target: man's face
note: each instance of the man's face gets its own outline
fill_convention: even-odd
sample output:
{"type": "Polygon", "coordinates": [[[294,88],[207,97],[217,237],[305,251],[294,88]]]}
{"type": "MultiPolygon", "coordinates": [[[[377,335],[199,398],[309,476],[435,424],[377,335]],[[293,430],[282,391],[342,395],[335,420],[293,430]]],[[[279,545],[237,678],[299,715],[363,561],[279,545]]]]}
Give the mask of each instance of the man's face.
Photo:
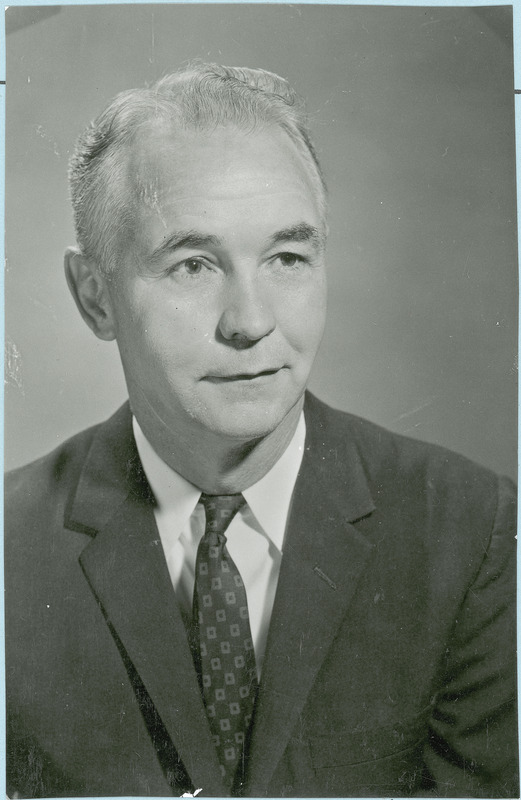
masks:
{"type": "Polygon", "coordinates": [[[187,132],[173,139],[164,129],[150,130],[135,143],[128,167],[136,209],[132,237],[108,287],[116,334],[134,413],[149,432],[151,423],[157,436],[196,435],[204,430],[237,441],[247,441],[270,434],[301,401],[325,322],[324,226],[311,177],[293,143],[278,128],[245,134],[231,127],[209,133],[187,132]]]}

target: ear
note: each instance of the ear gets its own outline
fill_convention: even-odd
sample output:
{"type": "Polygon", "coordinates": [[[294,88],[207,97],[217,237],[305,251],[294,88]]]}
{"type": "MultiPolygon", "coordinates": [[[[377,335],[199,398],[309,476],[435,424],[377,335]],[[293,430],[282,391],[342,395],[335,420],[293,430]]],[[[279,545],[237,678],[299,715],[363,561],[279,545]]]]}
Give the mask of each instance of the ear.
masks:
{"type": "Polygon", "coordinates": [[[77,248],[70,247],[66,250],[64,262],[65,273],[68,285],[80,313],[85,322],[98,338],[109,341],[116,338],[116,332],[106,279],[100,272],[96,263],[82,255],[77,248]]]}

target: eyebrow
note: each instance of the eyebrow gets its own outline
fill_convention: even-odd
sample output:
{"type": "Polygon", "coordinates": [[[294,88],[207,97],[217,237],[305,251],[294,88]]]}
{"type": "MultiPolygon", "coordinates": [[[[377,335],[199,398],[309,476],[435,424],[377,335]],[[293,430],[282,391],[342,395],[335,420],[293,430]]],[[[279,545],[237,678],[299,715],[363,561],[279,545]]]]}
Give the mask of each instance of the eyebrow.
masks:
{"type": "MultiPolygon", "coordinates": [[[[188,230],[174,232],[164,238],[160,245],[151,254],[150,261],[157,261],[166,253],[185,247],[190,248],[199,248],[218,247],[223,245],[222,239],[214,234],[204,234],[194,230],[188,230]]],[[[325,242],[325,233],[312,225],[302,222],[278,231],[268,239],[268,248],[287,241],[303,243],[311,242],[315,247],[322,247],[325,242]]]]}
{"type": "Polygon", "coordinates": [[[325,244],[325,233],[317,228],[306,223],[298,223],[296,225],[280,230],[269,239],[270,245],[273,245],[288,241],[303,243],[310,242],[319,248],[325,244]]]}
{"type": "Polygon", "coordinates": [[[158,260],[164,253],[185,247],[192,248],[206,248],[210,246],[218,247],[222,245],[222,241],[219,237],[212,234],[203,234],[193,230],[175,232],[167,236],[157,248],[153,252],[151,256],[152,261],[158,260]]]}

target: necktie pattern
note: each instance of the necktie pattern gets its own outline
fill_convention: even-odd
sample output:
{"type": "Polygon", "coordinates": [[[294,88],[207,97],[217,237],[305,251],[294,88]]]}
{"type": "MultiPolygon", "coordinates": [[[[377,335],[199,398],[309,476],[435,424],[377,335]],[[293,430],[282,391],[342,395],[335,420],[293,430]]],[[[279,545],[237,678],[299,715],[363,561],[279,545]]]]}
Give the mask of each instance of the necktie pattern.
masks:
{"type": "Polygon", "coordinates": [[[242,775],[248,734],[257,690],[257,677],[254,651],[250,628],[246,593],[242,578],[227,549],[225,531],[239,509],[245,502],[242,495],[209,496],[202,494],[201,501],[205,507],[206,519],[205,533],[197,551],[193,612],[194,636],[199,664],[202,693],[214,741],[219,757],[223,778],[228,787],[232,788],[237,771],[242,775]]]}

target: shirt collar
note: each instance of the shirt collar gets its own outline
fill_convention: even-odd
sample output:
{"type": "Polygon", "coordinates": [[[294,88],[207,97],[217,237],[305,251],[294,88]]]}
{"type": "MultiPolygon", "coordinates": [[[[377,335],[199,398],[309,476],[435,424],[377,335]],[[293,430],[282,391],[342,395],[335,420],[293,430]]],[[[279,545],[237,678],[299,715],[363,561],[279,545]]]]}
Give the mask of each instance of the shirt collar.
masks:
{"type": "Polygon", "coordinates": [[[290,503],[304,452],[306,428],[303,411],[301,413],[295,432],[288,446],[280,458],[268,472],[257,482],[243,492],[245,498],[250,509],[263,529],[281,553],[290,503]]]}
{"type": "MultiPolygon", "coordinates": [[[[250,510],[266,534],[281,552],[291,499],[303,456],[306,430],[303,411],[301,413],[295,432],[283,454],[270,470],[257,482],[243,492],[246,501],[250,510]]],[[[137,448],[145,474],[156,500],[158,512],[163,518],[167,518],[171,536],[178,538],[196,507],[201,493],[199,489],[167,465],[156,453],[142,431],[135,417],[132,418],[133,430],[137,448]]]]}

